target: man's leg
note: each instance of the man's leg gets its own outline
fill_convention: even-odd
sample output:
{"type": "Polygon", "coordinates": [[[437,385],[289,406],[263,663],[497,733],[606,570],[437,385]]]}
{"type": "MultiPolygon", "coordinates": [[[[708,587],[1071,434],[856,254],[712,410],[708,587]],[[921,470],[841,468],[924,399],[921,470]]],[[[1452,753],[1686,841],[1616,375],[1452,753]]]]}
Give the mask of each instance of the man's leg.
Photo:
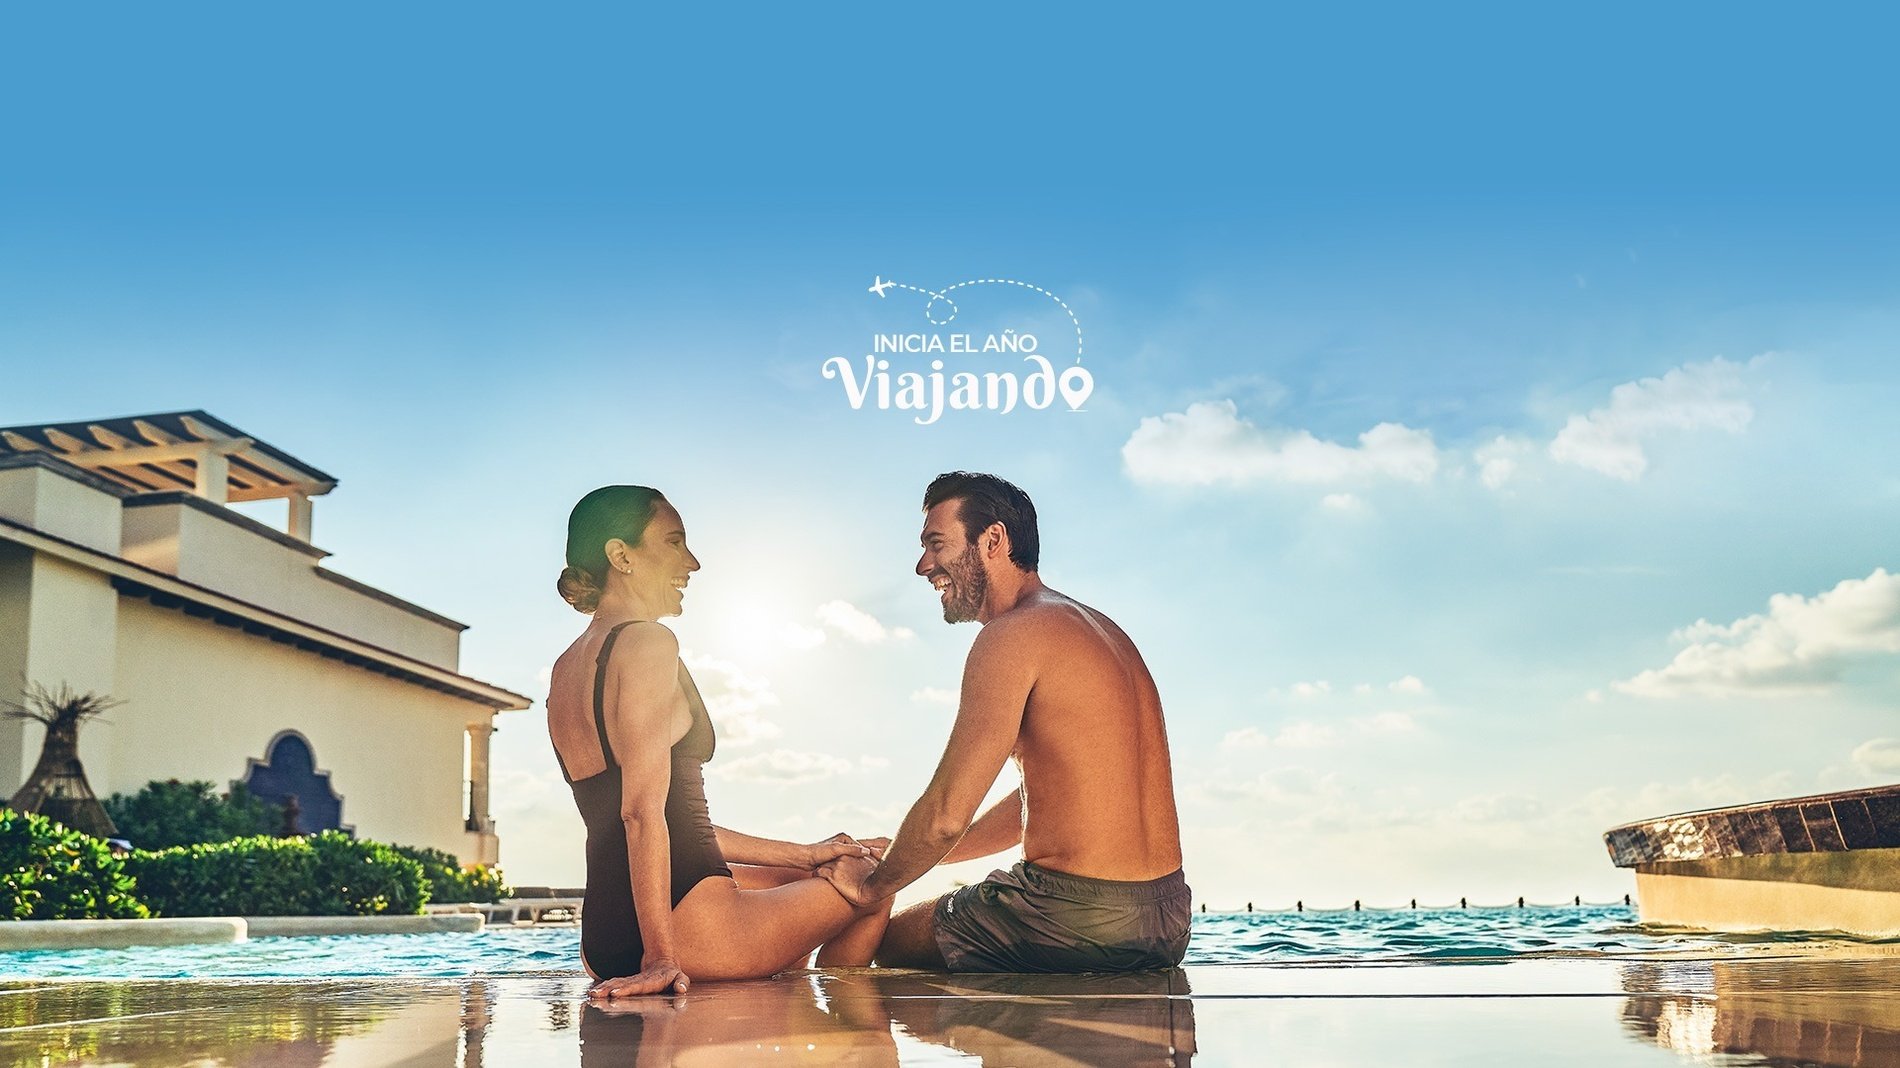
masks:
{"type": "Polygon", "coordinates": [[[933,925],[933,915],[939,900],[934,899],[912,905],[892,916],[876,953],[876,964],[883,967],[898,967],[945,971],[947,967],[937,943],[933,925]]]}

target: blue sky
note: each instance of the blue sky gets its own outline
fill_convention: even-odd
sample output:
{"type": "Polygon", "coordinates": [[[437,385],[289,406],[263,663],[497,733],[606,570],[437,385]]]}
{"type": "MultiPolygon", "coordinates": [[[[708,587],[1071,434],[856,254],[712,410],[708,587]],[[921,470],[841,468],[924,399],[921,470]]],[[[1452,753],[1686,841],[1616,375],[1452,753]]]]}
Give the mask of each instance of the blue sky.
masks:
{"type": "MultiPolygon", "coordinates": [[[[295,17],[236,6],[53,25],[13,11],[0,28],[0,424],[201,407],[341,477],[316,514],[333,566],[468,622],[467,672],[539,696],[542,672],[581,621],[552,595],[566,508],[601,482],[648,481],[676,499],[706,566],[678,628],[725,731],[711,790],[717,819],[789,836],[888,830],[930,772],[971,628],[946,628],[912,565],[921,486],[951,466],[994,470],[1025,485],[1043,510],[1046,577],[1116,617],[1147,653],[1169,710],[1193,884],[1220,904],[1620,896],[1627,887],[1595,837],[1614,822],[1678,809],[1881,781],[1899,776],[1896,444],[1896,166],[1877,103],[1892,96],[1877,27],[1848,11],[1796,18],[1709,7],[1536,16],[1514,8],[1286,15],[866,11],[741,15],[697,25],[572,8],[526,14],[337,8],[295,17]],[[1083,412],[956,413],[925,428],[894,412],[852,411],[818,367],[884,331],[930,331],[918,297],[865,293],[874,274],[933,289],[972,277],[1025,279],[1061,295],[1083,323],[1096,390],[1083,412]]],[[[522,882],[578,881],[578,828],[534,711],[505,721],[496,784],[507,867],[522,882]]],[[[1034,330],[1050,352],[1068,322],[1040,296],[996,286],[970,292],[954,331],[1034,330]]]]}

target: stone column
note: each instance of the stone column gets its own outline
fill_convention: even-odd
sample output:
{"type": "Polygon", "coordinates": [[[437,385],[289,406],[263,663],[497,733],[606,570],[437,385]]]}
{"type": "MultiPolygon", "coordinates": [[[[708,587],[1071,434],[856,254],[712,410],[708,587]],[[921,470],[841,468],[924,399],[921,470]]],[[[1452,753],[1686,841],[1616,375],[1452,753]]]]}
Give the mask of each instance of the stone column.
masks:
{"type": "Polygon", "coordinates": [[[291,536],[307,543],[312,542],[312,502],[308,494],[297,492],[288,497],[288,511],[287,532],[291,536]]]}
{"type": "Polygon", "coordinates": [[[196,495],[218,504],[228,504],[229,476],[229,463],[226,455],[208,446],[196,458],[196,495]]]}
{"type": "Polygon", "coordinates": [[[493,824],[490,814],[490,740],[495,728],[491,722],[470,725],[466,728],[470,743],[470,785],[467,830],[478,833],[492,832],[493,824]]]}

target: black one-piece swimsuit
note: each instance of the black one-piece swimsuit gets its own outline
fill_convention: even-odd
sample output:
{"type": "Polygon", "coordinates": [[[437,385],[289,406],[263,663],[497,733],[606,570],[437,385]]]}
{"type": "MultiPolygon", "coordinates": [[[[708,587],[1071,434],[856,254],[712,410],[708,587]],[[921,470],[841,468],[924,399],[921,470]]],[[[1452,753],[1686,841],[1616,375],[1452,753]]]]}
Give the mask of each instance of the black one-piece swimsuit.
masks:
{"type": "MultiPolygon", "coordinates": [[[[605,669],[620,631],[629,623],[621,623],[608,633],[597,656],[593,697],[594,720],[606,767],[602,772],[577,781],[567,774],[565,763],[555,752],[585,825],[587,874],[581,936],[583,958],[597,977],[604,979],[637,974],[642,970],[643,946],[634,905],[625,826],[621,817],[622,774],[609,740],[604,711],[605,669]]],[[[716,742],[712,724],[695,688],[690,694],[691,728],[671,749],[671,776],[665,809],[671,861],[671,903],[674,908],[704,877],[732,876],[717,843],[704,794],[703,765],[714,754],[716,742]]]]}

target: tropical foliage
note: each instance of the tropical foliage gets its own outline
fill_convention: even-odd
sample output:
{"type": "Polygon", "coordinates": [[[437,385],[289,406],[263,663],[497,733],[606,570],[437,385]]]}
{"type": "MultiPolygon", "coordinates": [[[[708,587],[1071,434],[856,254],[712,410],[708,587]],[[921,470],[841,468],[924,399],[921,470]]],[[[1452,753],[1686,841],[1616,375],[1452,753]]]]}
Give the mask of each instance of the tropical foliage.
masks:
{"type": "Polygon", "coordinates": [[[140,918],[149,915],[123,862],[104,841],[72,830],[44,816],[0,808],[0,919],[140,918]]]}
{"type": "Polygon", "coordinates": [[[284,808],[279,804],[252,795],[243,783],[234,784],[228,792],[220,795],[212,782],[171,780],[150,782],[133,795],[115,794],[105,800],[104,806],[122,837],[141,849],[157,851],[179,846],[222,842],[237,838],[281,833],[284,825],[284,808]]]}
{"type": "Polygon", "coordinates": [[[295,838],[249,837],[133,854],[128,866],[154,916],[370,915],[419,913],[430,896],[422,865],[384,844],[358,840],[337,830],[295,838]]]}
{"type": "Polygon", "coordinates": [[[506,883],[500,868],[480,865],[465,869],[454,855],[441,850],[401,845],[391,847],[397,852],[421,864],[430,885],[430,901],[437,904],[479,902],[494,902],[512,896],[512,890],[506,883]]]}

